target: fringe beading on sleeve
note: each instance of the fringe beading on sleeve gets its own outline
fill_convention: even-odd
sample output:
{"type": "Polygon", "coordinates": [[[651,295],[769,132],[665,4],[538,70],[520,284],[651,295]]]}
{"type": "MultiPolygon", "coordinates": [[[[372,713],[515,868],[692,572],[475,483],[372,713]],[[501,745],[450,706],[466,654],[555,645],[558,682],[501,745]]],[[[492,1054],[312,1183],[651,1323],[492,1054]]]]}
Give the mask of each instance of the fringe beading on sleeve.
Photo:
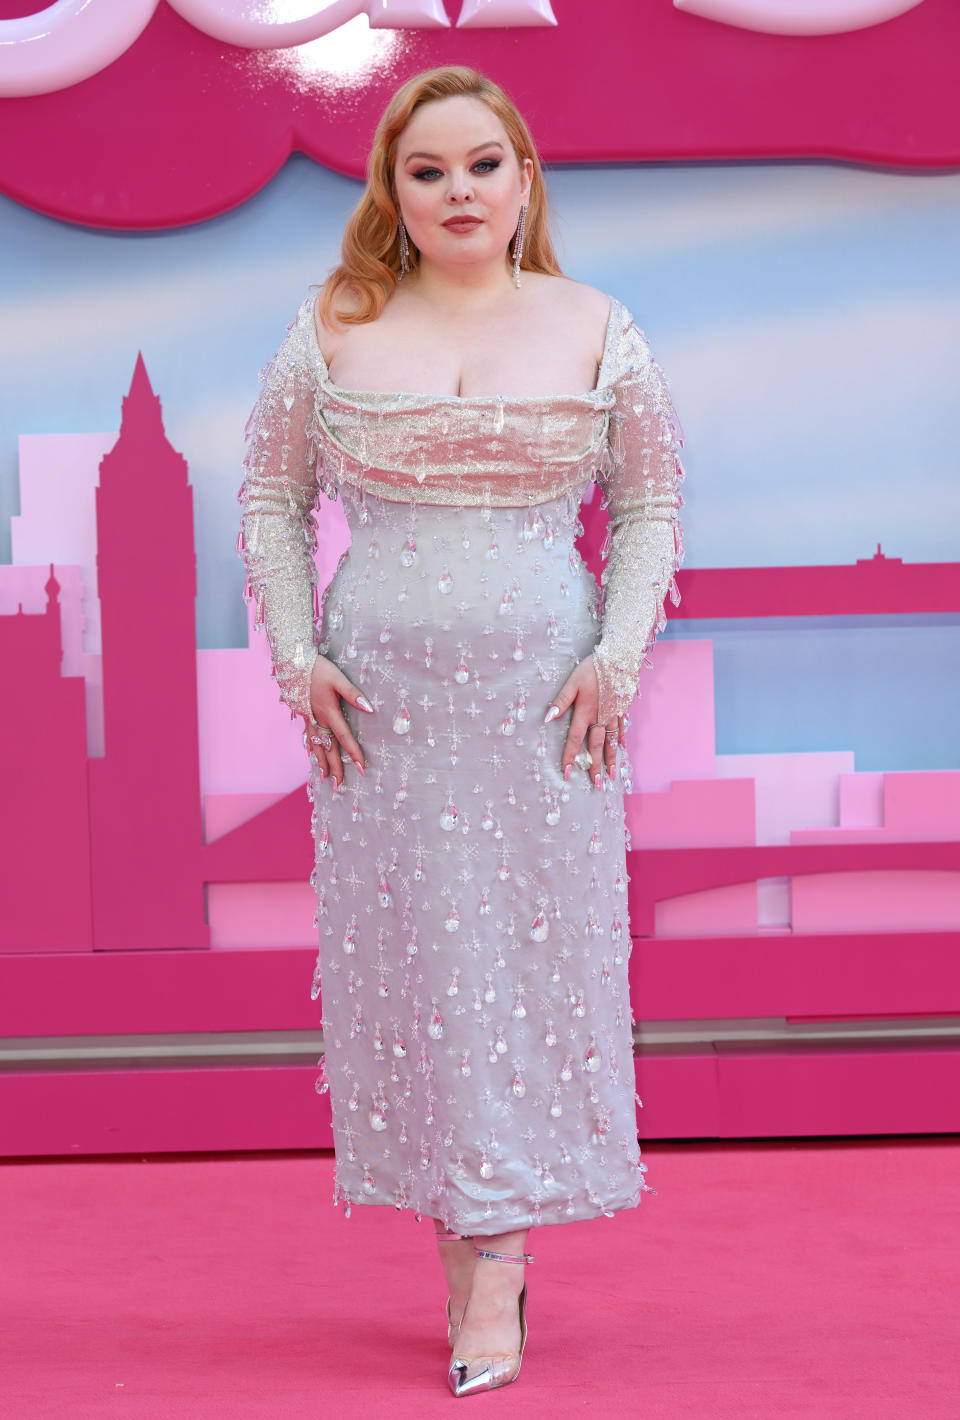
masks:
{"type": "Polygon", "coordinates": [[[679,511],[684,502],[679,485],[686,476],[680,458],[683,434],[662,369],[654,360],[647,338],[631,319],[622,332],[613,382],[616,400],[609,417],[608,438],[598,478],[611,521],[602,551],[607,560],[602,574],[603,614],[601,638],[593,655],[600,690],[598,722],[605,723],[627,711],[638,692],[640,667],[652,664],[648,653],[667,621],[663,606],[668,589],[674,606],[681,602],[675,575],[684,558],[683,539],[679,511]]]}
{"type": "Polygon", "coordinates": [[[262,388],[246,427],[245,477],[238,496],[242,510],[238,548],[248,572],[244,596],[256,602],[255,627],[266,631],[280,695],[294,713],[311,716],[310,680],[317,653],[316,529],[312,515],[318,493],[315,415],[316,374],[301,310],[271,361],[260,372],[262,388]]]}

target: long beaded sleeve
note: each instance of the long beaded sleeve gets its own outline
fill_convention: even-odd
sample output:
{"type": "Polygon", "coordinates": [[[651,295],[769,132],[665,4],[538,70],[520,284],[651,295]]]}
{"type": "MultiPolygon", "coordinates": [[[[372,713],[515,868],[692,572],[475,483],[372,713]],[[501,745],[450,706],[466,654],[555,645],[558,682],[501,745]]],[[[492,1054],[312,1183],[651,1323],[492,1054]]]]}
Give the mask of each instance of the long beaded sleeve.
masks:
{"type": "Polygon", "coordinates": [[[599,476],[611,520],[602,551],[608,558],[600,579],[604,595],[601,635],[593,656],[599,684],[598,722],[604,724],[627,711],[637,694],[640,668],[651,663],[647,652],[667,623],[663,606],[668,587],[674,606],[681,601],[675,574],[683,562],[684,550],[679,511],[684,501],[679,486],[686,476],[680,458],[683,434],[662,369],[656,364],[644,332],[630,318],[620,336],[614,382],[615,404],[610,413],[606,457],[599,476]]]}
{"type": "Polygon", "coordinates": [[[245,596],[256,601],[255,627],[266,630],[280,696],[294,712],[310,716],[310,675],[317,656],[316,605],[316,530],[312,515],[318,493],[315,424],[316,376],[302,314],[292,323],[274,358],[260,371],[261,390],[246,427],[245,477],[238,496],[243,511],[238,546],[248,573],[245,596]]]}

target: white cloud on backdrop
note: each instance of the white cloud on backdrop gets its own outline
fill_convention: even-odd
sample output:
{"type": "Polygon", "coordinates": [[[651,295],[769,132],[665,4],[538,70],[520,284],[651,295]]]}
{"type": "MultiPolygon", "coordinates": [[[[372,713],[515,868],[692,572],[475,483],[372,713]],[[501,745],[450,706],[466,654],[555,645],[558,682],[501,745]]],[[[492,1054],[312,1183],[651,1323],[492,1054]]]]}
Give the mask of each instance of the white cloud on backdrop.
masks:
{"type": "MultiPolygon", "coordinates": [[[[49,350],[50,328],[82,332],[85,350],[110,349],[120,342],[127,344],[139,328],[155,342],[185,341],[199,324],[245,325],[256,311],[269,312],[278,323],[279,332],[296,311],[285,315],[292,283],[290,269],[297,257],[286,252],[282,261],[238,262],[235,266],[193,270],[145,271],[130,285],[104,279],[101,284],[30,296],[3,305],[4,337],[18,348],[21,358],[38,359],[49,350]]],[[[304,269],[319,269],[317,243],[302,252],[304,269]]],[[[317,276],[304,278],[304,295],[307,284],[317,276]]]]}
{"type": "Polygon", "coordinates": [[[558,236],[567,250],[589,253],[591,261],[622,258],[625,251],[648,258],[686,252],[710,252],[724,244],[820,234],[832,240],[841,239],[843,226],[905,213],[929,212],[934,222],[960,203],[960,174],[893,174],[837,165],[721,165],[684,168],[643,165],[631,169],[553,170],[546,175],[555,211],[558,236]]]}

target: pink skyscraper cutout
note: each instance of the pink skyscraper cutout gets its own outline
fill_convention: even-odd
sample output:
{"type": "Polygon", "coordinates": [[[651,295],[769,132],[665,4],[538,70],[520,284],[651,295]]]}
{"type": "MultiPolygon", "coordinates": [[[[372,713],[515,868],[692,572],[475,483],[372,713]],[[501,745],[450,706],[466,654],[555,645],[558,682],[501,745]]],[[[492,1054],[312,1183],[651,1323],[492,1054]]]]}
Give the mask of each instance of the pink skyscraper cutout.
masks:
{"type": "Polygon", "coordinates": [[[103,652],[105,758],[89,761],[94,940],[98,948],[202,948],[209,945],[200,862],[203,835],[199,769],[195,611],[196,579],[192,493],[186,461],[166,440],[159,398],[154,394],[139,352],[129,392],[123,400],[119,440],[101,461],[97,496],[97,565],[103,652]]]}
{"type": "Polygon", "coordinates": [[[90,950],[92,944],[90,862],[84,682],[80,677],[63,677],[59,588],[52,566],[46,585],[46,608],[42,615],[24,615],[22,605],[16,615],[0,617],[0,661],[13,672],[6,678],[0,702],[0,775],[5,832],[2,906],[4,950],[42,952],[90,950]]]}

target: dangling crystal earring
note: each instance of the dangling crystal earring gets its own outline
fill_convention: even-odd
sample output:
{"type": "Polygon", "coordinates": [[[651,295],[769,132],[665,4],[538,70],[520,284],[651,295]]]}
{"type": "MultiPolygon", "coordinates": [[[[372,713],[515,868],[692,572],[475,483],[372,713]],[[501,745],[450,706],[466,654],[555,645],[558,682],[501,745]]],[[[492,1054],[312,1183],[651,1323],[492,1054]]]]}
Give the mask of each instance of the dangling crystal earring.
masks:
{"type": "Polygon", "coordinates": [[[521,205],[519,221],[515,236],[513,258],[513,277],[515,285],[519,288],[521,284],[519,275],[521,258],[522,258],[527,204],[521,205]]]}
{"type": "Polygon", "coordinates": [[[404,275],[409,271],[409,248],[407,234],[402,218],[398,218],[398,226],[401,260],[401,269],[397,276],[398,281],[402,280],[404,275]]]}

